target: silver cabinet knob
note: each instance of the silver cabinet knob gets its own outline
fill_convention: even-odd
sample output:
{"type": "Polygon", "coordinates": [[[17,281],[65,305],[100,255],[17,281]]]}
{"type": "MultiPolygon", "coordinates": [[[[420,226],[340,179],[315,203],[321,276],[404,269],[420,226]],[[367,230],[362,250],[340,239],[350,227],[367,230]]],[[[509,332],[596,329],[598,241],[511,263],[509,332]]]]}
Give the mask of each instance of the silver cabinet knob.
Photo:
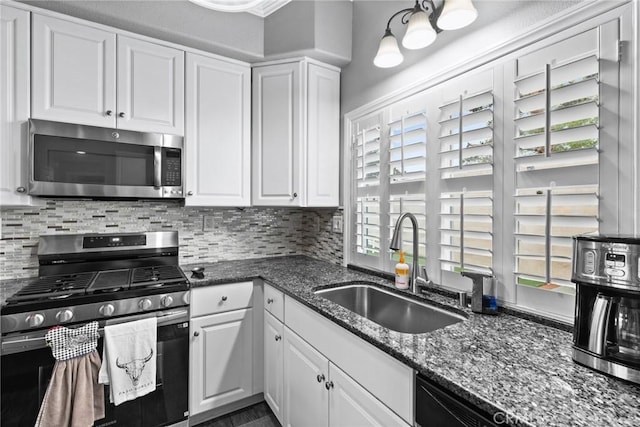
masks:
{"type": "Polygon", "coordinates": [[[73,312],[69,309],[65,309],[56,313],[56,318],[58,322],[62,323],[70,321],[73,317],[73,312]]]}
{"type": "Polygon", "coordinates": [[[295,200],[293,199],[297,198],[297,192],[295,192],[291,195],[293,196],[289,199],[291,200],[295,200]]]}
{"type": "Polygon", "coordinates": [[[193,195],[193,191],[188,191],[187,194],[187,196],[192,196],[193,195]]]}
{"type": "Polygon", "coordinates": [[[115,310],[115,308],[113,304],[104,304],[98,310],[100,314],[104,317],[108,317],[114,314],[115,310]]]}
{"type": "Polygon", "coordinates": [[[144,298],[139,301],[138,305],[141,310],[147,310],[151,309],[153,304],[151,300],[150,299],[144,298]]]}
{"type": "Polygon", "coordinates": [[[226,296],[222,296],[221,299],[223,302],[226,301],[227,301],[228,297],[226,296]]]}
{"type": "Polygon", "coordinates": [[[161,303],[162,307],[169,307],[173,302],[173,297],[169,296],[165,296],[161,298],[161,303]]]}
{"type": "Polygon", "coordinates": [[[325,378],[324,374],[318,374],[317,377],[317,382],[320,383],[325,380],[325,378]]]}
{"type": "Polygon", "coordinates": [[[334,385],[332,381],[329,381],[325,383],[325,387],[328,391],[329,390],[334,387],[334,385]]]}
{"type": "Polygon", "coordinates": [[[26,188],[21,186],[22,187],[17,187],[16,191],[19,193],[26,193],[26,188]]]}
{"type": "Polygon", "coordinates": [[[105,114],[107,115],[105,116],[112,116],[113,113],[112,110],[107,110],[105,114]]]}
{"type": "Polygon", "coordinates": [[[124,112],[120,112],[118,115],[118,117],[123,118],[125,117],[125,113],[124,112]]]}
{"type": "Polygon", "coordinates": [[[195,331],[194,333],[194,337],[198,337],[200,334],[200,332],[199,331],[195,331]]]}
{"type": "Polygon", "coordinates": [[[266,300],[267,304],[271,304],[275,301],[274,300],[273,298],[269,298],[266,300]]]}
{"type": "Polygon", "coordinates": [[[36,313],[28,316],[27,315],[26,321],[29,327],[33,328],[41,325],[44,321],[44,315],[40,313],[36,313]]]}
{"type": "Polygon", "coordinates": [[[280,341],[282,338],[280,335],[275,335],[275,341],[280,341]]]}

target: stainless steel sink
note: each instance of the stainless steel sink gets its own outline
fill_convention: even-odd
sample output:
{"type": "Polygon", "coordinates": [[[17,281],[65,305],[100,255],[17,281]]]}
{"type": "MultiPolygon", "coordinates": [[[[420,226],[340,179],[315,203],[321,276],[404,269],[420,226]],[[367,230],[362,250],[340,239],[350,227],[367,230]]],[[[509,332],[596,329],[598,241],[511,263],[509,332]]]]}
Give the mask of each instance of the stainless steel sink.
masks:
{"type": "Polygon", "coordinates": [[[391,330],[404,333],[417,334],[433,331],[465,320],[464,316],[425,303],[419,302],[403,296],[371,285],[366,282],[355,282],[347,285],[315,291],[315,293],[360,315],[391,330]]]}

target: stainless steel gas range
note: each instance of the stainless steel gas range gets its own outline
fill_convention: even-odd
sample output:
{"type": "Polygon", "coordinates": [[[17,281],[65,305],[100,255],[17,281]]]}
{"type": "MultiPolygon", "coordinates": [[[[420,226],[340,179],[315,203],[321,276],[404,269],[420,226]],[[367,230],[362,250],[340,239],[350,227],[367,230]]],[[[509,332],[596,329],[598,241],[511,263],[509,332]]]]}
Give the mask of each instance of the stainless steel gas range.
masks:
{"type": "MultiPolygon", "coordinates": [[[[55,362],[43,337],[51,326],[63,325],[72,328],[96,320],[100,322],[100,332],[105,325],[126,322],[156,316],[158,324],[157,389],[153,393],[115,407],[106,400],[106,418],[95,422],[95,426],[157,426],[186,424],[188,413],[188,302],[189,283],[178,264],[178,235],[176,231],[160,232],[41,236],[38,247],[39,276],[7,300],[0,313],[2,337],[1,402],[3,424],[14,425],[34,424],[42,400],[55,362]]],[[[102,342],[101,338],[97,349],[101,352],[102,342]]]]}

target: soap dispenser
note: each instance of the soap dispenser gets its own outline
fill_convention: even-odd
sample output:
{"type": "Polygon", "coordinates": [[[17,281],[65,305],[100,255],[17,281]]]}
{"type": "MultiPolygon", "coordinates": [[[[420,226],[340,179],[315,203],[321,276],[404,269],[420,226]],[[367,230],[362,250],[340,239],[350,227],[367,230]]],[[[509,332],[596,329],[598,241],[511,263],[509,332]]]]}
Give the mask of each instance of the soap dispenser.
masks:
{"type": "Polygon", "coordinates": [[[395,284],[396,288],[401,289],[409,289],[409,273],[410,269],[408,264],[405,264],[404,251],[400,251],[400,258],[398,262],[395,267],[395,284]]]}

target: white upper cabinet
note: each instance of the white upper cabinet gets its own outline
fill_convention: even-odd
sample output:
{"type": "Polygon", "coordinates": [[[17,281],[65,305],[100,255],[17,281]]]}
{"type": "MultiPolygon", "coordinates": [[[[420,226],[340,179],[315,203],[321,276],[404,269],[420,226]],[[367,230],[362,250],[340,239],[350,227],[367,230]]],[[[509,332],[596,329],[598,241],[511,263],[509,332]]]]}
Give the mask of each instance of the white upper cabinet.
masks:
{"type": "Polygon", "coordinates": [[[108,127],[116,127],[116,65],[115,61],[116,35],[106,31],[51,17],[33,14],[32,97],[32,118],[108,127]]]}
{"type": "Polygon", "coordinates": [[[182,135],[184,123],[184,55],[183,51],[120,35],[90,26],[51,17],[34,14],[33,20],[32,95],[32,114],[33,118],[131,130],[168,133],[182,135]]]}
{"type": "Polygon", "coordinates": [[[27,182],[27,122],[29,115],[29,12],[0,5],[0,74],[0,153],[0,206],[10,206],[29,205],[30,197],[26,194],[27,182]]]}
{"type": "Polygon", "coordinates": [[[221,59],[188,53],[186,57],[186,119],[185,138],[187,173],[186,181],[187,197],[184,204],[194,206],[249,206],[251,202],[250,195],[251,160],[250,155],[251,146],[250,121],[251,87],[250,68],[248,64],[225,61],[221,59]]]}
{"type": "Polygon", "coordinates": [[[339,206],[339,69],[307,59],[273,63],[256,66],[253,71],[253,204],[265,206],[339,206]]]}
{"type": "Polygon", "coordinates": [[[176,134],[183,135],[184,117],[184,52],[179,50],[124,36],[118,36],[117,60],[118,80],[117,98],[118,110],[118,127],[123,129],[176,134]]]}

